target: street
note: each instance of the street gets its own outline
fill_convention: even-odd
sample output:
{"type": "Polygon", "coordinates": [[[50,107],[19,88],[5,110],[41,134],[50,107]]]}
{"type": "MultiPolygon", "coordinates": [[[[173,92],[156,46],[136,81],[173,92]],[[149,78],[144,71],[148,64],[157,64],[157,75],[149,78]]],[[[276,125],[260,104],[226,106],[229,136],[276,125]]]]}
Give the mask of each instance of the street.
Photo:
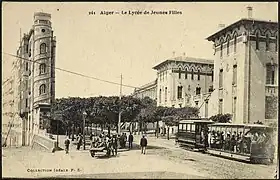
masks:
{"type": "MultiPolygon", "coordinates": [[[[139,149],[134,145],[135,148],[129,151],[121,151],[117,157],[105,158],[100,157],[92,158],[87,150],[76,151],[75,146],[70,146],[70,154],[65,154],[64,150],[53,153],[32,150],[28,147],[18,148],[3,149],[2,153],[3,165],[3,177],[62,177],[104,178],[179,178],[183,179],[190,178],[224,178],[228,179],[235,178],[273,178],[275,174],[276,165],[258,165],[248,164],[216,157],[205,154],[185,150],[175,147],[174,140],[158,139],[154,137],[148,137],[148,147],[146,155],[141,154],[139,149]]],[[[139,136],[135,136],[135,144],[139,142],[139,136]]]]}

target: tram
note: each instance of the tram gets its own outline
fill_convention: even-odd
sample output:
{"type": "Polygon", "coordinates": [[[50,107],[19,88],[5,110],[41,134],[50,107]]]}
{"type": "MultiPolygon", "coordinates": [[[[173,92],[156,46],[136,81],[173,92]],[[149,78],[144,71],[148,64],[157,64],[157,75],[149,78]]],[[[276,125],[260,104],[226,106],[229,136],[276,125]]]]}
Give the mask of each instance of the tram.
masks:
{"type": "Polygon", "coordinates": [[[233,159],[247,161],[252,163],[256,163],[265,164],[273,163],[275,148],[273,141],[273,128],[264,125],[254,124],[239,124],[219,123],[215,123],[207,119],[192,119],[188,120],[181,120],[178,125],[178,129],[177,140],[180,146],[186,148],[206,152],[210,154],[233,159]]]}
{"type": "Polygon", "coordinates": [[[192,150],[205,152],[208,145],[208,140],[207,142],[208,136],[208,124],[212,124],[213,122],[206,119],[191,119],[187,120],[181,120],[178,125],[177,141],[181,147],[188,148],[192,150]]]}

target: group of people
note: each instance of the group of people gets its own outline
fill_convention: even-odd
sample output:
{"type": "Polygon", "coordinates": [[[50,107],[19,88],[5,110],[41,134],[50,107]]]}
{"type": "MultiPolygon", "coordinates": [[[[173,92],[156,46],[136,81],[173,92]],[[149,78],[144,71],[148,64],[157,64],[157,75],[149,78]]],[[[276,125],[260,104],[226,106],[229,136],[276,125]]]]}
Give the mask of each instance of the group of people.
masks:
{"type": "MultiPolygon", "coordinates": [[[[99,136],[96,134],[91,134],[90,138],[91,144],[91,148],[97,148],[104,147],[108,150],[112,152],[113,155],[117,155],[117,151],[118,147],[122,148],[126,148],[126,145],[128,139],[129,150],[130,149],[132,149],[132,146],[134,138],[131,132],[127,139],[127,137],[126,133],[124,133],[121,135],[117,135],[115,134],[112,136],[108,134],[105,134],[105,132],[102,132],[99,136]]],[[[143,136],[140,141],[141,151],[142,154],[146,154],[147,140],[145,136],[143,136]]],[[[77,149],[78,151],[83,143],[83,137],[80,133],[77,137],[77,149]]],[[[65,150],[67,154],[69,153],[69,149],[70,141],[67,137],[66,139],[65,142],[65,150]]]]}

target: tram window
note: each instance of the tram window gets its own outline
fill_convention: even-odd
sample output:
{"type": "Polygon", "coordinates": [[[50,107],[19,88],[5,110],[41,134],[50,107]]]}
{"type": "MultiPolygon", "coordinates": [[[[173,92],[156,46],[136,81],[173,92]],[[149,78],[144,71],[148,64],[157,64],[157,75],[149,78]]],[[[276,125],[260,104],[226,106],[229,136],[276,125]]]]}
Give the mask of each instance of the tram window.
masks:
{"type": "Polygon", "coordinates": [[[187,124],[187,131],[190,131],[191,125],[192,124],[187,124]]]}
{"type": "Polygon", "coordinates": [[[243,132],[244,136],[242,137],[244,137],[242,141],[243,151],[245,154],[250,154],[251,148],[251,142],[252,132],[251,134],[250,129],[249,127],[245,127],[244,130],[244,134],[243,132]]]}
{"type": "Polygon", "coordinates": [[[179,131],[182,131],[183,129],[183,124],[179,124],[179,131]]]}
{"type": "Polygon", "coordinates": [[[182,130],[185,131],[186,131],[186,124],[183,124],[182,130]]]}
{"type": "Polygon", "coordinates": [[[191,129],[192,132],[195,132],[195,124],[192,124],[191,129]]]}
{"type": "Polygon", "coordinates": [[[238,126],[237,131],[236,142],[237,140],[236,148],[236,152],[239,153],[243,154],[244,152],[243,144],[242,143],[242,139],[244,138],[243,135],[244,128],[243,127],[239,127],[238,126]]]}

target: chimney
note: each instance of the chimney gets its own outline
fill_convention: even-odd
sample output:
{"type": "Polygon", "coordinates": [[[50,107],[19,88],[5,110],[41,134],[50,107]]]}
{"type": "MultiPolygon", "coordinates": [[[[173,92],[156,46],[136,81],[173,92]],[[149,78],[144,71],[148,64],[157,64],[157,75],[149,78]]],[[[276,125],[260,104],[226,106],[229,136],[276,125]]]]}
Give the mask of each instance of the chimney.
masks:
{"type": "Polygon", "coordinates": [[[252,19],[252,14],[253,8],[250,6],[247,7],[248,14],[248,18],[251,19],[252,19]]]}

